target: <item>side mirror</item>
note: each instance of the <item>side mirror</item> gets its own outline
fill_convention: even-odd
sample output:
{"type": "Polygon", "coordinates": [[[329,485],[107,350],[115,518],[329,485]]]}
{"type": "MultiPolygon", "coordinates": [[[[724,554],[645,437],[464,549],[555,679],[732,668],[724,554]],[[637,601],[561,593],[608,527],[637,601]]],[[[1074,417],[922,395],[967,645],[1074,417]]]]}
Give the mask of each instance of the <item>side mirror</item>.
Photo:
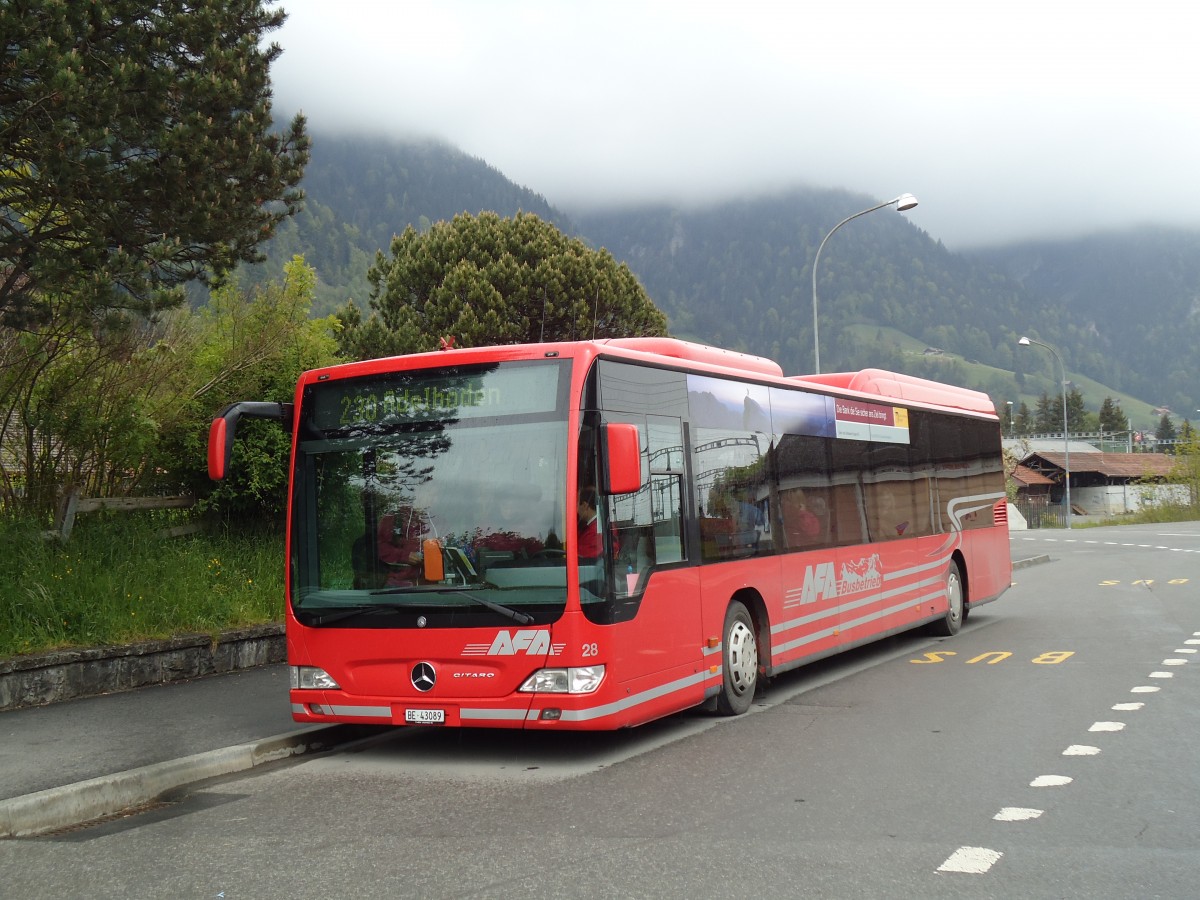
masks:
{"type": "Polygon", "coordinates": [[[641,472],[640,440],[637,425],[623,423],[610,423],[605,425],[602,433],[604,469],[604,482],[601,489],[608,494],[627,494],[636,492],[642,487],[641,472]]]}
{"type": "Polygon", "coordinates": [[[219,412],[210,425],[207,453],[209,477],[213,480],[223,480],[227,472],[238,422],[243,417],[275,419],[286,429],[291,429],[294,407],[292,403],[243,401],[231,404],[219,412]]]}

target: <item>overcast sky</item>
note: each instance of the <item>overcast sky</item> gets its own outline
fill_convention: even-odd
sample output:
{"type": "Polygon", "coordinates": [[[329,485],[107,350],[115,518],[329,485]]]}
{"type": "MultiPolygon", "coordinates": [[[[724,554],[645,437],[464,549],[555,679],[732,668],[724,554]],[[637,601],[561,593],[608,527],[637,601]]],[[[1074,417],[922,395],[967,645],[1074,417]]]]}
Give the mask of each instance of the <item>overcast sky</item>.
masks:
{"type": "Polygon", "coordinates": [[[702,201],[799,185],[845,188],[881,202],[911,191],[921,204],[904,216],[953,249],[1033,237],[1066,236],[1147,223],[1200,227],[1200,9],[1184,2],[1019,0],[991,4],[921,0],[730,0],[726,2],[641,0],[282,0],[290,20],[273,36],[285,51],[272,70],[279,112],[305,111],[312,131],[351,127],[404,136],[440,137],[564,209],[645,200],[702,201]]]}

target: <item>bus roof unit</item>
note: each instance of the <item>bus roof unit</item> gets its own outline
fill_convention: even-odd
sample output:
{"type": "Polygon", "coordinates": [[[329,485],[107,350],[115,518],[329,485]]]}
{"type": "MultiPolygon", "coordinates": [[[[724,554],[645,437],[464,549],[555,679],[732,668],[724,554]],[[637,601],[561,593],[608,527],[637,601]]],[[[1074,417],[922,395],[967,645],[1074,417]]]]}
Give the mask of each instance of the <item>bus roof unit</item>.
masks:
{"type": "Polygon", "coordinates": [[[779,364],[768,358],[713,347],[671,338],[642,337],[611,339],[597,342],[608,346],[723,367],[752,374],[783,377],[783,371],[779,364]]]}
{"type": "Polygon", "coordinates": [[[858,372],[836,373],[818,375],[792,376],[793,381],[859,392],[867,394],[991,415],[995,414],[994,404],[986,393],[907,375],[876,369],[865,369],[858,372]]]}

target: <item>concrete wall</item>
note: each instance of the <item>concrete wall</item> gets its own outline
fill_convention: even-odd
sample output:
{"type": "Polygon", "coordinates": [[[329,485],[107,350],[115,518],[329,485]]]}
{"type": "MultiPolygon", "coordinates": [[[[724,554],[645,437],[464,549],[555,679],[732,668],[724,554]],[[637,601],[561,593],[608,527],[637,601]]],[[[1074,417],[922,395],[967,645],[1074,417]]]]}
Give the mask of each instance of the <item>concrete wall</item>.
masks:
{"type": "Polygon", "coordinates": [[[130,645],[82,650],[65,650],[0,660],[0,710],[42,705],[69,699],[132,689],[287,661],[283,625],[267,625],[220,634],[216,639],[209,635],[190,635],[162,641],[148,641],[130,645]]]}
{"type": "Polygon", "coordinates": [[[1135,512],[1145,507],[1167,503],[1186,505],[1190,501],[1187,486],[1170,484],[1152,485],[1129,484],[1088,487],[1072,487],[1072,504],[1082,509],[1089,515],[1104,516],[1135,512]]]}

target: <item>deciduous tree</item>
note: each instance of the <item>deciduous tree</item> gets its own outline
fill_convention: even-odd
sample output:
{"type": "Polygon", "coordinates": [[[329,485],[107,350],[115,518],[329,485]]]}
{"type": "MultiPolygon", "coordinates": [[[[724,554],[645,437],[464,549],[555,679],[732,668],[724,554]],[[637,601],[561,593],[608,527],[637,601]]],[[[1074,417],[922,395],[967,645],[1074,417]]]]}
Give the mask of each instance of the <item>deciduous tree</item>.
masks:
{"type": "MultiPolygon", "coordinates": [[[[284,280],[243,291],[231,279],[216,289],[209,304],[197,313],[185,308],[168,312],[152,323],[132,314],[108,316],[105,329],[82,328],[70,316],[54,317],[60,327],[35,333],[1,332],[19,338],[16,348],[26,347],[20,369],[0,370],[0,386],[13,400],[0,418],[0,506],[43,517],[53,507],[58,491],[71,484],[88,496],[116,496],[162,489],[205,495],[214,490],[205,473],[204,441],[212,414],[233,399],[290,401],[299,372],[334,361],[333,318],[309,319],[316,273],[299,256],[285,267],[284,280]]],[[[247,440],[234,447],[245,458],[209,501],[225,511],[256,515],[282,510],[290,436],[272,423],[249,423],[247,440]]]]}

